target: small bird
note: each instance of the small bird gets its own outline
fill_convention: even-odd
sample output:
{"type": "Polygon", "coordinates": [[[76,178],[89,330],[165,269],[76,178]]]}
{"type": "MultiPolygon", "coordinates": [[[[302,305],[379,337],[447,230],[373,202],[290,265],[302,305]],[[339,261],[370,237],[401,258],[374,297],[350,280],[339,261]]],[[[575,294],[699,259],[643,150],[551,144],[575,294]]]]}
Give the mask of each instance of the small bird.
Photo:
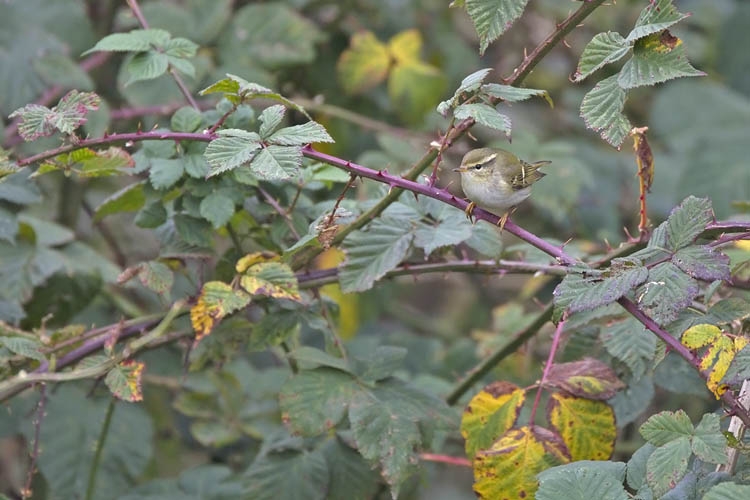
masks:
{"type": "Polygon", "coordinates": [[[529,197],[532,185],[546,175],[538,170],[542,166],[549,164],[549,160],[531,163],[525,162],[510,152],[497,148],[481,148],[470,151],[463,157],[460,167],[453,170],[460,172],[463,191],[471,202],[465,211],[467,216],[471,219],[472,213],[476,206],[495,214],[501,216],[498,225],[502,230],[509,216],[515,209],[517,205],[529,197]]]}

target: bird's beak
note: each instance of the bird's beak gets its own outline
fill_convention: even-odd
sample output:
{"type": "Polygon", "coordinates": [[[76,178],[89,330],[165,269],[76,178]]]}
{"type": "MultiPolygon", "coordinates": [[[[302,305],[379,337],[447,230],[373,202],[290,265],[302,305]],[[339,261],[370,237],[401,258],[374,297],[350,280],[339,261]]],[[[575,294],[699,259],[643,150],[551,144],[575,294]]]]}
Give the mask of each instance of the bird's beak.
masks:
{"type": "Polygon", "coordinates": [[[455,172],[463,172],[467,171],[467,168],[463,166],[457,168],[451,169],[455,172]]]}

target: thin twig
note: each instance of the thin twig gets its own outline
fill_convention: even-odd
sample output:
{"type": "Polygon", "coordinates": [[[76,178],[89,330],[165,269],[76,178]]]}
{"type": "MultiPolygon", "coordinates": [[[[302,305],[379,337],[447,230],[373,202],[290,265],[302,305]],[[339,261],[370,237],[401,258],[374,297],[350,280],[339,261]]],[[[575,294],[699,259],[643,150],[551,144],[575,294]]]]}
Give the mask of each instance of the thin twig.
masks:
{"type": "Polygon", "coordinates": [[[464,457],[457,457],[445,455],[428,453],[422,453],[418,456],[421,460],[452,465],[455,465],[465,467],[472,467],[472,462],[464,457]]]}
{"type": "Polygon", "coordinates": [[[266,191],[260,187],[255,188],[259,191],[271,207],[284,219],[286,224],[295,238],[299,239],[300,235],[294,227],[291,217],[287,211],[283,209],[279,203],[266,191]]]}
{"type": "Polygon", "coordinates": [[[228,110],[218,119],[216,123],[208,129],[207,133],[212,135],[222,126],[229,116],[235,112],[239,106],[239,102],[235,102],[232,107],[228,110]]]}
{"type": "MultiPolygon", "coordinates": [[[[191,106],[196,110],[200,110],[200,108],[189,90],[179,74],[174,67],[170,66],[168,72],[170,73],[181,92],[191,106]]],[[[143,29],[149,29],[149,25],[138,4],[137,0],[126,0],[127,4],[143,29]]]]}
{"type": "Polygon", "coordinates": [[[566,319],[565,314],[559,322],[555,330],[552,343],[545,368],[544,368],[542,377],[538,385],[537,390],[529,419],[529,425],[531,426],[535,425],[535,419],[542,392],[548,379],[560,342],[566,319]]]}
{"type": "MultiPolygon", "coordinates": [[[[537,273],[560,276],[568,274],[565,266],[518,261],[499,259],[501,260],[463,260],[421,264],[403,263],[385,274],[384,279],[407,275],[421,275],[431,273],[458,272],[477,274],[500,275],[507,272],[516,273],[533,274],[537,273]]],[[[338,278],[339,267],[298,273],[297,278],[301,288],[313,288],[336,282],[338,278]]]]}
{"type": "Polygon", "coordinates": [[[92,500],[98,472],[101,461],[102,452],[108,435],[116,400],[114,397],[111,397],[107,408],[104,421],[98,438],[95,445],[96,447],[95,452],[88,479],[84,500],[92,500]]]}
{"type": "Polygon", "coordinates": [[[36,418],[34,421],[34,440],[30,460],[29,469],[27,473],[26,484],[21,493],[23,499],[32,497],[33,493],[32,488],[32,484],[33,478],[36,473],[36,466],[39,455],[40,438],[41,430],[41,426],[45,416],[45,407],[47,399],[46,394],[47,384],[40,384],[40,398],[37,407],[36,418]]]}
{"type": "Polygon", "coordinates": [[[316,288],[312,290],[315,297],[321,305],[321,314],[327,323],[333,339],[333,343],[341,355],[342,359],[348,360],[348,356],[343,342],[337,331],[336,325],[334,323],[329,310],[321,296],[319,289],[316,288]]]}
{"type": "Polygon", "coordinates": [[[547,322],[551,318],[554,305],[550,304],[541,311],[527,327],[515,334],[513,338],[494,352],[468,373],[465,377],[455,384],[451,391],[446,397],[446,402],[450,405],[456,404],[463,395],[478,381],[489,372],[503,359],[517,351],[519,347],[536,334],[547,322]]]}

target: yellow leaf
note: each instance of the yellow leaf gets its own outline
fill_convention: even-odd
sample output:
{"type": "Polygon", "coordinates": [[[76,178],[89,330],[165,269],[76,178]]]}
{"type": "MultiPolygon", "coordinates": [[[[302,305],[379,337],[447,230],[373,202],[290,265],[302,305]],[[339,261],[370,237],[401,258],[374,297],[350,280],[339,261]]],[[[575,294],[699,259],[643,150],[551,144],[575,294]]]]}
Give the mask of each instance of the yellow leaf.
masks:
{"type": "Polygon", "coordinates": [[[690,328],[683,333],[681,343],[691,349],[697,349],[708,345],[718,340],[721,336],[722,332],[717,326],[709,324],[699,324],[690,328]]]}
{"type": "Polygon", "coordinates": [[[736,337],[725,334],[717,326],[708,324],[699,324],[690,328],[683,333],[681,341],[683,345],[694,350],[707,347],[705,351],[700,358],[700,369],[708,375],[707,386],[718,400],[727,389],[727,385],[720,383],[737,353],[749,343],[745,337],[736,337]]]}
{"type": "Polygon", "coordinates": [[[500,381],[489,385],[471,399],[463,414],[460,429],[465,441],[466,453],[469,458],[473,458],[477,451],[489,448],[496,439],[504,434],[515,424],[525,399],[526,392],[510,382],[500,381]]]}
{"type": "Polygon", "coordinates": [[[251,299],[249,295],[241,290],[235,290],[228,284],[217,281],[205,283],[196,303],[190,310],[191,323],[196,334],[195,342],[198,342],[212,331],[215,326],[227,315],[248,305],[251,299]]]}
{"type": "Polygon", "coordinates": [[[281,298],[300,301],[301,297],[299,293],[297,279],[290,267],[288,265],[277,262],[264,262],[251,265],[246,269],[240,280],[240,285],[245,291],[251,295],[262,295],[275,298],[281,298]]]}
{"type": "Polygon", "coordinates": [[[418,30],[414,29],[410,29],[399,33],[392,37],[389,42],[388,48],[393,59],[398,63],[402,63],[415,62],[419,61],[420,52],[423,44],[422,37],[418,30]]]}
{"type": "Polygon", "coordinates": [[[570,462],[569,454],[560,436],[546,429],[537,426],[525,427],[518,429],[511,429],[492,445],[491,449],[478,452],[474,459],[474,490],[480,498],[490,500],[504,500],[533,499],[538,486],[536,475],[540,472],[554,466],[570,462]]]}
{"type": "Polygon", "coordinates": [[[339,81],[347,94],[356,94],[366,92],[379,84],[386,78],[391,62],[390,55],[387,47],[375,37],[373,33],[365,31],[353,35],[350,41],[350,47],[341,54],[337,66],[339,81]]]}
{"type": "Polygon", "coordinates": [[[611,407],[604,402],[570,396],[559,393],[553,393],[548,404],[548,418],[551,424],[559,433],[568,448],[572,461],[587,460],[608,460],[613,453],[617,430],[616,429],[614,413],[611,407]]]}
{"type": "Polygon", "coordinates": [[[276,262],[280,260],[280,257],[276,254],[271,252],[267,252],[257,252],[246,255],[237,261],[236,268],[237,273],[243,273],[250,267],[258,263],[267,262],[276,262]]]}

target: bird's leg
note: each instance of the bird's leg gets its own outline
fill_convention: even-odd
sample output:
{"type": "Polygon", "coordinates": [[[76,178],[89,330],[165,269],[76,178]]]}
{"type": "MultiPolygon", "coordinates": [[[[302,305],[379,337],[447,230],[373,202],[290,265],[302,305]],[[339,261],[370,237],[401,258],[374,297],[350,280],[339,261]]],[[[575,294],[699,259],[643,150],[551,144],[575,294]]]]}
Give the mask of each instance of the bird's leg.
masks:
{"type": "Polygon", "coordinates": [[[474,224],[476,222],[472,217],[473,212],[476,206],[475,202],[471,201],[465,210],[466,217],[474,224]]]}
{"type": "Polygon", "coordinates": [[[499,227],[501,234],[507,221],[512,213],[514,213],[517,207],[512,207],[509,211],[505,212],[500,218],[497,224],[499,227]]]}

